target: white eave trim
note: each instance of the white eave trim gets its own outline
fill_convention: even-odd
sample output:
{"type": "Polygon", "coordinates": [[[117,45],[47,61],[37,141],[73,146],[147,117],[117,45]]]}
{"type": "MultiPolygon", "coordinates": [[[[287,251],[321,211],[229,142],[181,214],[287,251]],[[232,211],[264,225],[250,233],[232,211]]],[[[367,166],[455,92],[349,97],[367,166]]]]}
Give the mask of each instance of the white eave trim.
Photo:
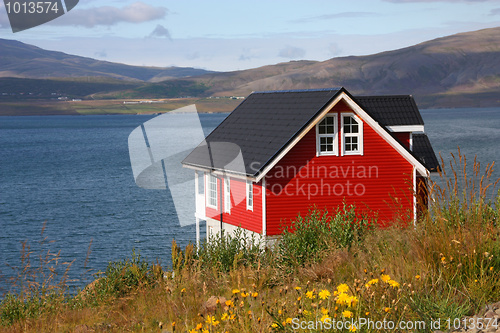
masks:
{"type": "MultiPolygon", "coordinates": [[[[273,159],[256,178],[255,182],[258,182],[287,154],[310,130],[314,128],[319,121],[328,113],[332,110],[332,109],[340,100],[344,100],[360,118],[370,126],[396,150],[410,163],[411,163],[420,174],[425,177],[429,177],[429,171],[410,153],[397,141],[377,122],[370,116],[353,100],[344,92],[341,92],[334,100],[327,105],[321,113],[317,115],[301,133],[282,150],[280,154],[273,159]]],[[[423,126],[418,125],[418,129],[423,130],[423,126]]]]}
{"type": "Polygon", "coordinates": [[[424,125],[401,125],[397,126],[386,126],[387,129],[391,132],[424,132],[424,125]]]}
{"type": "Polygon", "coordinates": [[[252,177],[242,173],[237,173],[229,170],[225,170],[206,168],[204,167],[191,165],[187,164],[183,164],[183,168],[191,169],[196,171],[200,171],[204,172],[211,173],[217,176],[230,176],[237,179],[244,180],[250,180],[256,182],[254,177],[252,177]]]}

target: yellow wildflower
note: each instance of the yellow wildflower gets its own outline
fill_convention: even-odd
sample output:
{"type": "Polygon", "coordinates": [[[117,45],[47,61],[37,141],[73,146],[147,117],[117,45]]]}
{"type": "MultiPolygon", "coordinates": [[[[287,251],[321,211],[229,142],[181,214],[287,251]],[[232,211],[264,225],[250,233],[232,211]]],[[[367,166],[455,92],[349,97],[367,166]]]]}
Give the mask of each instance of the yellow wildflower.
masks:
{"type": "Polygon", "coordinates": [[[353,315],[353,313],[351,311],[347,310],[346,310],[342,312],[343,317],[347,318],[351,318],[353,315]]]}
{"type": "Polygon", "coordinates": [[[182,288],[181,291],[181,293],[185,293],[186,292],[186,288],[182,288]]]}
{"type": "Polygon", "coordinates": [[[331,294],[328,290],[324,289],[319,292],[319,297],[322,299],[328,299],[331,295],[331,294]]]}
{"type": "Polygon", "coordinates": [[[301,297],[300,295],[297,299],[297,301],[301,301],[301,297]]]}
{"type": "Polygon", "coordinates": [[[420,275],[416,275],[415,277],[418,281],[421,277],[420,275]]]}
{"type": "Polygon", "coordinates": [[[338,293],[345,293],[349,290],[349,286],[346,284],[340,284],[337,288],[338,293]]]}
{"type": "Polygon", "coordinates": [[[391,280],[390,276],[386,274],[382,274],[384,275],[380,275],[382,276],[380,277],[382,281],[387,283],[390,279],[391,280]]]}
{"type": "Polygon", "coordinates": [[[230,320],[234,320],[236,316],[235,314],[231,314],[229,318],[230,320]]]}
{"type": "Polygon", "coordinates": [[[212,316],[208,315],[206,321],[206,323],[213,326],[217,326],[219,323],[220,322],[216,320],[215,316],[212,316]]]}
{"type": "Polygon", "coordinates": [[[241,292],[240,291],[239,289],[233,289],[232,292],[233,294],[237,294],[241,292]]]}
{"type": "Polygon", "coordinates": [[[278,324],[277,323],[273,323],[272,325],[271,323],[271,327],[276,328],[278,327],[278,324]]]}
{"type": "Polygon", "coordinates": [[[386,313],[389,313],[391,309],[389,307],[385,307],[384,310],[386,313]]]}
{"type": "Polygon", "coordinates": [[[225,303],[226,306],[229,307],[233,307],[234,305],[233,301],[231,300],[227,300],[225,303]]]}
{"type": "Polygon", "coordinates": [[[292,322],[292,317],[291,319],[290,317],[286,319],[285,322],[287,324],[291,324],[292,322]]]}
{"type": "Polygon", "coordinates": [[[320,319],[320,321],[324,323],[329,319],[331,319],[331,317],[326,314],[324,314],[320,319]]]}
{"type": "Polygon", "coordinates": [[[300,286],[296,286],[295,289],[296,290],[298,291],[302,289],[300,286]]]}
{"type": "Polygon", "coordinates": [[[209,330],[205,329],[204,330],[203,328],[202,333],[210,333],[209,330]]]}
{"type": "Polygon", "coordinates": [[[328,314],[329,312],[329,310],[325,308],[321,308],[321,313],[324,314],[328,314]]]}
{"type": "Polygon", "coordinates": [[[309,315],[310,313],[311,312],[307,310],[303,310],[303,314],[305,315],[309,315]]]}
{"type": "Polygon", "coordinates": [[[256,298],[258,296],[258,292],[253,292],[251,296],[254,298],[256,298]]]}
{"type": "Polygon", "coordinates": [[[204,324],[200,323],[196,326],[196,330],[201,330],[203,326],[203,325],[204,324]]]}
{"type": "Polygon", "coordinates": [[[197,331],[194,327],[193,329],[189,330],[189,333],[199,333],[198,330],[197,331]]]}
{"type": "Polygon", "coordinates": [[[378,283],[379,281],[379,280],[375,278],[376,279],[370,279],[372,280],[368,281],[368,285],[373,285],[378,283]]]}
{"type": "Polygon", "coordinates": [[[249,293],[242,292],[241,295],[244,299],[245,298],[249,296],[249,293]]]}
{"type": "Polygon", "coordinates": [[[351,296],[350,298],[350,302],[351,306],[355,306],[358,302],[358,298],[355,296],[351,296]]]}
{"type": "Polygon", "coordinates": [[[350,333],[351,332],[353,332],[357,331],[357,328],[355,324],[351,324],[349,328],[350,333]]]}
{"type": "Polygon", "coordinates": [[[399,288],[400,286],[401,285],[397,282],[393,280],[389,280],[388,283],[391,287],[395,288],[399,288]]]}
{"type": "Polygon", "coordinates": [[[341,305],[345,304],[346,305],[350,305],[351,303],[351,297],[344,293],[341,293],[337,296],[336,303],[341,305]]]}
{"type": "Polygon", "coordinates": [[[314,295],[314,291],[309,291],[307,292],[306,293],[306,297],[308,297],[309,299],[313,299],[317,296],[314,295]]]}
{"type": "Polygon", "coordinates": [[[225,321],[230,318],[229,317],[228,313],[225,312],[221,317],[222,322],[223,321],[225,321]]]}

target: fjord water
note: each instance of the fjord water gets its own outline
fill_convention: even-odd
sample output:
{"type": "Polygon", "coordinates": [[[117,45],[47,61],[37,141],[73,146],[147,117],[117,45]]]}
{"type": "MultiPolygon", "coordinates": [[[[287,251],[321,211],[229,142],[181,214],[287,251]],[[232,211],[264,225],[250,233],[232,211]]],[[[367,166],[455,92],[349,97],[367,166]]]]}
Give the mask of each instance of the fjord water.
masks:
{"type": "MultiPolygon", "coordinates": [[[[150,261],[158,259],[164,266],[169,266],[171,241],[175,239],[182,247],[195,240],[195,225],[180,228],[169,192],[164,190],[148,190],[137,187],[134,181],[128,153],[127,139],[132,130],[154,116],[118,115],[91,116],[0,117],[0,254],[0,295],[9,287],[4,279],[13,276],[12,266],[19,266],[23,241],[27,240],[35,256],[48,249],[54,252],[60,251],[60,262],[74,260],[69,276],[74,280],[73,285],[82,286],[92,278],[91,274],[104,269],[109,261],[130,258],[133,248],[150,261]],[[54,243],[39,245],[39,241],[45,237],[54,243]],[[40,235],[45,222],[46,226],[43,236],[40,235]]],[[[456,109],[422,110],[426,131],[436,152],[441,152],[445,160],[450,158],[449,152],[456,153],[458,145],[464,154],[472,160],[475,154],[482,163],[500,160],[500,108],[483,108],[479,109],[456,109]]],[[[227,114],[200,114],[205,133],[209,132],[225,118],[227,114]]],[[[494,177],[500,177],[499,169],[494,177]]],[[[202,224],[202,238],[205,230],[202,224]]]]}

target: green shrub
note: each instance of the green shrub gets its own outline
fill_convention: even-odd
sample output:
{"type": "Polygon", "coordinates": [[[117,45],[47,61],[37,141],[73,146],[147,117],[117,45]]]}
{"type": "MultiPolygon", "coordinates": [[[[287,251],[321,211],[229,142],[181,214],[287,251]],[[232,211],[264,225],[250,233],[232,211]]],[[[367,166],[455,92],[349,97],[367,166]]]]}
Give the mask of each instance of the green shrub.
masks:
{"type": "Polygon", "coordinates": [[[225,234],[224,231],[208,238],[198,249],[198,259],[201,266],[207,268],[215,268],[221,272],[227,272],[241,265],[252,265],[257,263],[264,253],[261,241],[253,237],[245,237],[242,230],[239,227],[232,236],[225,234]]]}
{"type": "Polygon", "coordinates": [[[353,244],[362,242],[367,232],[371,229],[375,222],[363,215],[357,215],[353,205],[347,206],[345,203],[342,208],[337,210],[333,216],[326,211],[322,211],[315,208],[311,209],[305,217],[299,216],[288,226],[283,229],[281,238],[278,244],[278,250],[282,262],[289,265],[302,265],[309,261],[321,261],[320,253],[329,249],[336,248],[350,248],[353,244]]]}
{"type": "Polygon", "coordinates": [[[132,255],[132,259],[110,262],[101,277],[97,279],[95,283],[90,290],[84,290],[83,294],[86,299],[89,296],[94,299],[94,303],[110,297],[119,297],[127,294],[141,286],[150,286],[155,284],[163,275],[162,269],[159,265],[151,264],[141,257],[140,254],[136,254],[134,249],[132,255]]]}

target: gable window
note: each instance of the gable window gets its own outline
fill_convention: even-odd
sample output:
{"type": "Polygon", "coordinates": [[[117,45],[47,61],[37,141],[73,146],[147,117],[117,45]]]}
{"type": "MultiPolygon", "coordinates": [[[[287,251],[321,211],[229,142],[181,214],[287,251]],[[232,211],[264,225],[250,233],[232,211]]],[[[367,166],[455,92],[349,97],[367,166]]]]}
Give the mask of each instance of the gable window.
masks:
{"type": "Polygon", "coordinates": [[[252,181],[247,181],[246,185],[247,191],[246,202],[247,206],[247,210],[252,210],[253,212],[253,185],[252,181]]]}
{"type": "Polygon", "coordinates": [[[207,206],[211,208],[217,209],[217,177],[216,177],[212,174],[208,174],[207,179],[207,206]]]}
{"type": "Polygon", "coordinates": [[[317,139],[317,155],[338,155],[337,132],[337,116],[334,114],[329,115],[325,116],[322,121],[318,123],[316,127],[317,139]]]}
{"type": "Polygon", "coordinates": [[[363,155],[363,131],[362,127],[363,123],[361,121],[357,116],[352,113],[342,113],[342,155],[363,155]]]}
{"type": "Polygon", "coordinates": [[[224,178],[224,210],[226,213],[230,213],[231,208],[231,204],[230,185],[230,179],[231,178],[228,177],[224,178]]]}

